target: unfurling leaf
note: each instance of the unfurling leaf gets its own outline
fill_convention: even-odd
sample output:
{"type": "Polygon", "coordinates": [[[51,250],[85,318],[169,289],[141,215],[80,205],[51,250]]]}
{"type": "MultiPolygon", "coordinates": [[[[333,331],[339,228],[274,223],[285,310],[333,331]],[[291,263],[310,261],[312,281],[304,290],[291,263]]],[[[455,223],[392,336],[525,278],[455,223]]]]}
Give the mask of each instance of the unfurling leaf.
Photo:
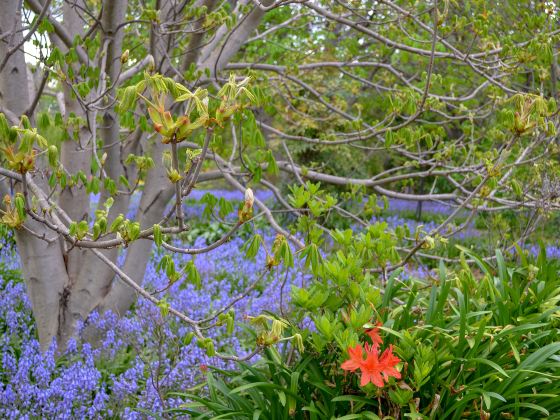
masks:
{"type": "Polygon", "coordinates": [[[56,146],[55,145],[51,145],[48,149],[48,157],[49,165],[53,168],[57,166],[58,162],[58,150],[56,146]]]}
{"type": "Polygon", "coordinates": [[[14,201],[15,207],[17,211],[18,216],[21,221],[25,220],[25,202],[24,198],[22,194],[18,193],[15,197],[14,201]]]}
{"type": "Polygon", "coordinates": [[[159,224],[155,224],[153,227],[153,236],[155,244],[159,247],[157,248],[161,247],[163,241],[162,236],[161,227],[159,224]]]}
{"type": "Polygon", "coordinates": [[[124,216],[123,214],[119,214],[114,220],[111,225],[110,230],[113,233],[117,231],[123,223],[124,221],[124,216]]]}

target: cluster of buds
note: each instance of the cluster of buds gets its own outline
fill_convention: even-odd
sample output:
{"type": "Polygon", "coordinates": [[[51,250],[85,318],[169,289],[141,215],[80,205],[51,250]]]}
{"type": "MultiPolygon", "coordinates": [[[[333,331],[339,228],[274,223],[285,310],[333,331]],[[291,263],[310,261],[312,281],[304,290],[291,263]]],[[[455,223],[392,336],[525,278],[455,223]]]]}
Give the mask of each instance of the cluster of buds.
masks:
{"type": "Polygon", "coordinates": [[[238,211],[239,222],[244,223],[248,221],[252,218],[253,214],[254,195],[251,188],[246,188],[245,195],[243,205],[238,211]]]}
{"type": "Polygon", "coordinates": [[[303,338],[298,332],[290,336],[284,336],[285,331],[290,327],[289,323],[283,319],[279,319],[266,315],[260,315],[256,317],[249,317],[252,323],[259,326],[263,329],[258,336],[256,342],[259,347],[267,347],[283,341],[291,341],[294,346],[301,352],[303,353],[305,349],[303,338]]]}
{"type": "Polygon", "coordinates": [[[28,153],[22,152],[24,151],[14,152],[13,147],[6,147],[1,149],[5,156],[6,157],[9,168],[22,174],[32,171],[35,167],[36,151],[32,150],[28,153]]]}
{"type": "Polygon", "coordinates": [[[554,1],[548,1],[544,2],[544,13],[550,17],[552,19],[557,19],[559,15],[559,10],[560,10],[554,1]]]}
{"type": "Polygon", "coordinates": [[[436,243],[434,238],[432,236],[426,235],[423,239],[421,247],[423,249],[431,249],[435,248],[436,243]]]}
{"type": "Polygon", "coordinates": [[[140,235],[141,231],[140,224],[137,222],[133,222],[125,218],[124,214],[119,214],[113,221],[110,226],[109,231],[112,233],[116,233],[116,237],[123,240],[125,243],[125,245],[137,239],[140,235]]]}
{"type": "Polygon", "coordinates": [[[216,111],[214,121],[221,127],[223,127],[224,123],[230,119],[235,112],[243,108],[243,106],[240,100],[240,96],[244,95],[251,102],[255,103],[257,98],[250,92],[246,86],[248,85],[251,79],[250,77],[246,77],[238,83],[236,81],[235,74],[230,74],[229,80],[220,90],[217,95],[222,99],[216,111]]]}
{"type": "Polygon", "coordinates": [[[218,320],[216,324],[218,326],[226,325],[226,334],[228,335],[232,335],[234,331],[235,323],[235,312],[232,310],[228,311],[230,312],[220,314],[218,317],[218,320]]]}
{"type": "Polygon", "coordinates": [[[211,338],[203,338],[205,339],[200,339],[196,342],[198,347],[205,350],[205,352],[208,357],[212,357],[215,356],[216,352],[215,348],[214,343],[211,338]]]}
{"type": "Polygon", "coordinates": [[[516,112],[514,114],[514,130],[519,136],[531,130],[535,127],[536,123],[529,120],[529,115],[524,113],[516,112]]]}
{"type": "Polygon", "coordinates": [[[162,162],[163,166],[166,170],[167,176],[170,182],[174,184],[178,182],[183,178],[181,174],[178,170],[173,167],[172,159],[172,155],[170,151],[164,151],[162,154],[162,162]]]}
{"type": "Polygon", "coordinates": [[[126,49],[122,54],[120,59],[122,64],[124,64],[128,62],[130,52],[129,49],[126,49]]]}
{"type": "Polygon", "coordinates": [[[283,338],[284,329],[288,327],[287,322],[283,320],[274,318],[266,315],[260,315],[251,319],[251,323],[258,325],[263,329],[257,338],[257,344],[262,347],[269,346],[279,342],[283,338]],[[269,321],[272,322],[269,329],[269,321]]]}
{"type": "Polygon", "coordinates": [[[12,204],[12,198],[8,195],[4,196],[3,202],[6,207],[6,211],[0,210],[2,217],[0,218],[0,222],[5,225],[11,228],[15,229],[19,229],[23,224],[25,220],[25,202],[21,193],[17,193],[12,204]]]}
{"type": "Polygon", "coordinates": [[[546,119],[555,113],[557,109],[556,102],[552,99],[548,101],[541,96],[528,94],[524,95],[519,94],[514,96],[510,99],[515,103],[516,111],[508,110],[503,113],[512,128],[512,131],[518,135],[528,134],[538,127],[548,132],[555,132],[554,127],[550,127],[546,119]]]}
{"type": "Polygon", "coordinates": [[[120,238],[127,244],[137,239],[140,235],[141,231],[140,224],[137,222],[132,222],[129,220],[125,220],[121,225],[117,233],[117,238],[120,238]]]}
{"type": "Polygon", "coordinates": [[[267,255],[266,260],[266,268],[269,270],[278,265],[279,265],[280,262],[273,256],[269,255],[267,255]]]}
{"type": "Polygon", "coordinates": [[[39,135],[36,129],[32,128],[28,117],[24,115],[21,119],[19,126],[8,127],[8,122],[4,114],[0,113],[0,145],[1,143],[0,151],[7,162],[9,168],[21,174],[24,174],[34,170],[37,153],[35,146],[43,150],[48,149],[49,163],[55,165],[57,157],[57,152],[56,148],[49,148],[48,142],[43,136],[39,135]]]}
{"type": "Polygon", "coordinates": [[[208,94],[206,90],[198,88],[195,92],[191,92],[187,89],[181,86],[181,91],[185,93],[176,98],[177,102],[185,101],[189,100],[192,105],[188,104],[186,114],[174,119],[170,112],[165,109],[163,94],[155,92],[153,94],[155,103],[140,95],[148,105],[148,112],[153,123],[154,130],[162,135],[162,142],[165,144],[172,142],[178,143],[186,139],[192,132],[201,127],[210,125],[211,120],[208,113],[208,94]],[[195,107],[198,115],[191,121],[190,115],[195,107]]]}
{"type": "Polygon", "coordinates": [[[278,265],[279,265],[282,259],[290,265],[286,260],[286,248],[288,245],[285,236],[281,234],[277,234],[273,243],[272,248],[272,255],[267,254],[266,261],[266,266],[269,270],[278,265]]]}

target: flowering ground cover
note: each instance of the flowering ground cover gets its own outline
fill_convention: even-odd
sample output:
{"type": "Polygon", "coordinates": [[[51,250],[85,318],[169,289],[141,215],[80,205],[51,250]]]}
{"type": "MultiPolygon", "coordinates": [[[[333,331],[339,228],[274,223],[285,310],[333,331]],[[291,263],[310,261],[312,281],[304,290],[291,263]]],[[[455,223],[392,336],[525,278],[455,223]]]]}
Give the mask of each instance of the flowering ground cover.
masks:
{"type": "MultiPolygon", "coordinates": [[[[145,301],[139,300],[134,310],[122,318],[110,315],[93,317],[88,321],[100,328],[103,337],[99,347],[72,344],[63,359],[55,359],[54,346],[45,356],[41,355],[35,334],[31,312],[24,285],[16,272],[9,271],[18,267],[16,256],[4,248],[2,258],[0,313],[2,368],[0,372],[0,418],[19,418],[43,416],[54,418],[77,418],[116,415],[135,419],[143,416],[132,407],[144,408],[154,411],[180,404],[182,400],[168,397],[166,393],[191,387],[200,380],[201,368],[209,364],[225,368],[228,364],[206,355],[203,349],[185,345],[189,330],[179,323],[162,319],[160,309],[145,301]]],[[[244,289],[244,285],[252,280],[263,264],[263,254],[253,262],[244,259],[240,251],[244,240],[237,238],[215,251],[197,258],[196,263],[201,276],[201,286],[175,284],[168,292],[169,303],[190,315],[202,317],[223,306],[244,289]]],[[[280,311],[279,291],[284,280],[286,297],[283,303],[286,307],[290,283],[303,281],[302,274],[294,272],[287,278],[266,277],[247,297],[234,304],[237,318],[259,315],[265,311],[280,311]]],[[[242,330],[226,335],[225,328],[215,332],[221,346],[238,354],[246,352],[242,330]]],[[[166,278],[157,272],[155,263],[149,266],[145,279],[149,290],[159,290],[167,287],[166,278]]]]}

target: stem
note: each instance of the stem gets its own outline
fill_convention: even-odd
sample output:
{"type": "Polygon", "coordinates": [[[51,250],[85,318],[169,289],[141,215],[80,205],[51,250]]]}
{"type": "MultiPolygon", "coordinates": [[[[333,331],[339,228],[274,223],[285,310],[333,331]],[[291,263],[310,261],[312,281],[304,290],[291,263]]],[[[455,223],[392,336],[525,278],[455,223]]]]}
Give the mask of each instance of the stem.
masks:
{"type": "MultiPolygon", "coordinates": [[[[175,184],[176,206],[176,215],[181,231],[184,227],[184,219],[182,205],[181,184],[177,181],[175,184]]],[[[175,171],[179,172],[179,167],[177,145],[175,135],[171,142],[172,154],[172,164],[175,171]]]]}

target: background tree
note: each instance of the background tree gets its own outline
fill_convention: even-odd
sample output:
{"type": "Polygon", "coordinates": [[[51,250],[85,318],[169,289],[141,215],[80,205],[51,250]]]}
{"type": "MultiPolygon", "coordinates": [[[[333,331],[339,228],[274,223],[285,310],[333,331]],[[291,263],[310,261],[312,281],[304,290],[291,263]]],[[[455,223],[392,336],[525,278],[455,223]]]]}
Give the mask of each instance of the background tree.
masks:
{"type": "MultiPolygon", "coordinates": [[[[312,261],[334,213],[367,227],[378,203],[375,195],[409,200],[444,202],[455,209],[434,231],[388,233],[399,240],[390,244],[388,258],[372,258],[370,270],[384,274],[464,228],[477,211],[529,211],[531,224],[524,227],[525,236],[547,209],[557,208],[556,162],[548,157],[557,153],[557,81],[555,7],[517,1],[491,8],[486,2],[330,1],[245,1],[5,0],[0,17],[0,138],[2,148],[0,189],[6,197],[2,223],[13,227],[43,349],[56,338],[61,348],[75,332],[77,320],[85,320],[93,310],[125,312],[138,294],[162,304],[140,286],[154,241],[171,252],[200,254],[224,243],[244,223],[250,220],[253,203],[256,217],[264,217],[281,236],[272,253],[290,261],[284,238],[301,250],[300,255],[312,261]],[[276,214],[249,193],[236,224],[223,238],[203,249],[173,246],[170,238],[189,230],[183,215],[183,200],[199,183],[219,179],[244,193],[248,187],[272,189],[285,212],[300,215],[295,225],[281,227],[276,214]],[[124,217],[134,194],[140,194],[139,211],[131,221],[124,217]],[[328,194],[310,181],[335,186],[341,197],[328,194]],[[288,196],[277,180],[297,183],[288,196]],[[457,227],[453,220],[466,211],[471,215],[457,227]],[[123,266],[115,265],[120,250],[127,248],[123,266]],[[366,198],[370,201],[356,210],[350,203],[366,198]],[[101,194],[93,207],[91,193],[101,194]]],[[[203,331],[216,317],[194,321],[172,309],[204,340],[203,331]]],[[[181,275],[169,264],[170,282],[181,275]]]]}

